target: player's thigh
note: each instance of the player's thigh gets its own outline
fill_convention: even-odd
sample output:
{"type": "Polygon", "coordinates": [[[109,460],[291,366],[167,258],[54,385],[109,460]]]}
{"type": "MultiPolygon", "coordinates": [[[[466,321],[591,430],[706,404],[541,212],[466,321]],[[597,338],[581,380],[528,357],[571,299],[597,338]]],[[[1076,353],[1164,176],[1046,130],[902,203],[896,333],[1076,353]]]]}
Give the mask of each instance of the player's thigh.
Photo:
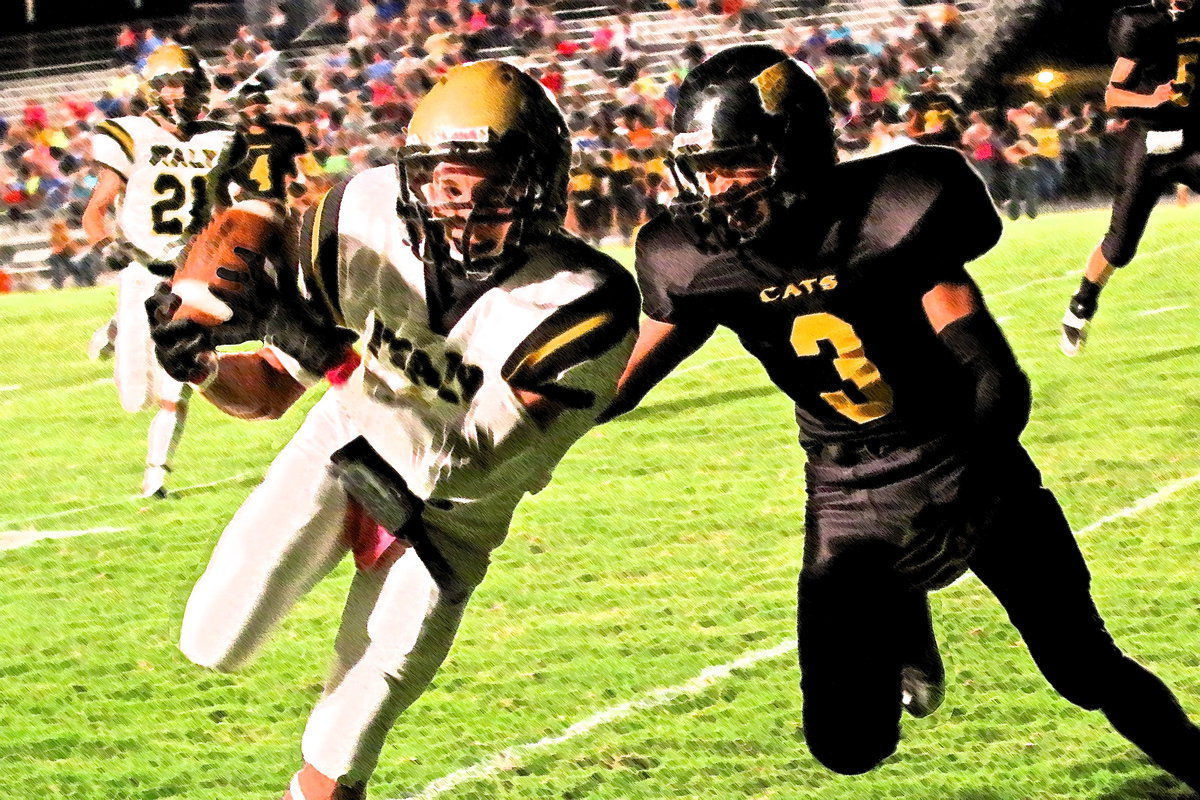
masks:
{"type": "Polygon", "coordinates": [[[1011,494],[982,532],[970,562],[972,570],[997,598],[1028,646],[1031,656],[1052,684],[1070,699],[1086,706],[1100,688],[1089,683],[1089,676],[1103,675],[1107,664],[1120,655],[1091,596],[1089,570],[1061,506],[1050,491],[1036,484],[1011,494]]]}
{"type": "Polygon", "coordinates": [[[343,534],[347,500],[345,492],[328,471],[329,454],[347,441],[343,422],[322,402],[272,464],[262,483],[253,491],[220,536],[207,567],[192,592],[185,613],[181,645],[190,658],[205,665],[234,666],[253,649],[279,617],[342,558],[348,547],[343,534]]]}

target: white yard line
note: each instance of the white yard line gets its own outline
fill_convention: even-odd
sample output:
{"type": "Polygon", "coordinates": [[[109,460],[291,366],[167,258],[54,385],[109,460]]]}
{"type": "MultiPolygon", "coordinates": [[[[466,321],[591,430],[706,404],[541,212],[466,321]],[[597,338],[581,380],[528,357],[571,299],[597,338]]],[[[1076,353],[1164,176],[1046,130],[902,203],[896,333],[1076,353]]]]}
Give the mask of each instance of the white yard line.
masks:
{"type": "Polygon", "coordinates": [[[1140,317],[1145,317],[1176,311],[1189,309],[1189,306],[1185,305],[1179,305],[1175,306],[1170,306],[1138,312],[1134,315],[1140,317]]]}
{"type": "Polygon", "coordinates": [[[5,385],[0,387],[0,393],[17,391],[21,389],[21,385],[5,385]]]}
{"type": "Polygon", "coordinates": [[[520,763],[523,756],[535,751],[560,744],[587,733],[600,726],[627,718],[641,711],[662,706],[681,696],[699,693],[731,675],[734,671],[750,667],[762,661],[781,656],[795,649],[796,641],[790,638],[771,648],[752,652],[726,664],[708,667],[690,680],[680,685],[653,690],[640,698],[605,709],[568,727],[560,734],[509,748],[484,761],[455,772],[434,781],[408,800],[421,800],[438,796],[464,783],[484,778],[511,769],[520,763]]]}
{"type": "Polygon", "coordinates": [[[12,550],[32,544],[39,541],[72,538],[89,534],[121,532],[129,530],[128,528],[101,527],[87,529],[52,531],[22,530],[0,531],[0,551],[12,550]]]}
{"type": "MultiPolygon", "coordinates": [[[[0,528],[14,528],[18,529],[29,523],[87,512],[137,503],[151,504],[163,501],[146,499],[132,495],[127,497],[86,506],[82,506],[20,518],[0,521],[0,528]]],[[[245,472],[210,482],[178,487],[172,487],[168,489],[169,493],[183,493],[201,489],[219,486],[240,481],[250,476],[251,472],[245,472]]]]}
{"type": "MultiPolygon", "coordinates": [[[[750,652],[730,662],[706,668],[695,677],[682,684],[653,690],[636,699],[604,709],[569,726],[559,734],[507,748],[487,759],[434,780],[417,793],[403,800],[430,800],[452,790],[464,783],[484,779],[513,769],[521,763],[524,757],[534,752],[559,745],[590,732],[600,726],[625,719],[637,713],[664,705],[681,696],[698,693],[731,676],[734,672],[792,652],[796,646],[796,639],[786,639],[772,648],[750,652]]],[[[1200,472],[1169,484],[1128,506],[1096,521],[1076,532],[1075,536],[1083,536],[1115,521],[1135,516],[1159,505],[1185,489],[1200,483],[1200,472]]],[[[951,585],[958,585],[973,577],[973,573],[967,573],[951,585]]]]}

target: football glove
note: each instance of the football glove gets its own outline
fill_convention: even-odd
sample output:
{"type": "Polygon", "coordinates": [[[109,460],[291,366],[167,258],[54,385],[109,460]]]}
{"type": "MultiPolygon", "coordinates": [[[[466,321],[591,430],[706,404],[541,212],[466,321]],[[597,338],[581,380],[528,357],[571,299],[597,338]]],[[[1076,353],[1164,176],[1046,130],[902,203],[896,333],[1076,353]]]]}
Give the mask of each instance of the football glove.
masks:
{"type": "Polygon", "coordinates": [[[183,382],[200,383],[211,375],[215,361],[215,344],[213,340],[213,329],[203,326],[192,320],[172,320],[171,316],[180,304],[180,299],[172,293],[169,284],[163,281],[145,303],[150,323],[151,336],[155,346],[156,357],[162,367],[173,379],[183,382]]]}
{"type": "Polygon", "coordinates": [[[92,251],[106,269],[113,271],[120,271],[134,262],[147,261],[148,257],[132,244],[124,241],[106,237],[92,246],[92,251]]]}

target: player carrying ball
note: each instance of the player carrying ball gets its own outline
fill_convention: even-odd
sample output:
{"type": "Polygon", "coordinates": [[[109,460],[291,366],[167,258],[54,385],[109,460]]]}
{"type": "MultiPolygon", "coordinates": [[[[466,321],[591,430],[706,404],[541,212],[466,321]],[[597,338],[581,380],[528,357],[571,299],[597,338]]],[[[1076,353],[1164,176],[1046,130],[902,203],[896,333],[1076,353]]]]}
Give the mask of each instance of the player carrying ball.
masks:
{"type": "Polygon", "coordinates": [[[769,46],[741,46],[721,52],[687,75],[673,119],[675,167],[683,193],[672,209],[645,226],[637,240],[637,270],[647,316],[610,416],[628,410],[721,325],[731,328],[795,405],[807,461],[806,539],[799,588],[798,633],[806,742],[818,761],[844,775],[867,772],[895,752],[905,692],[914,714],[932,713],[941,696],[940,671],[926,596],[971,569],[1000,600],[1048,681],[1073,704],[1103,712],[1117,730],[1193,789],[1200,789],[1200,733],[1159,678],[1121,652],[1110,636],[1090,596],[1088,570],[1064,514],[1019,441],[1032,405],[1029,383],[964,266],[996,245],[1002,228],[986,189],[959,153],[942,147],[914,146],[838,166],[829,102],[811,71],[769,46]]]}
{"type": "Polygon", "coordinates": [[[351,551],[359,563],[338,633],[332,672],[303,736],[304,767],[291,781],[289,800],[362,798],[387,732],[399,714],[423,692],[449,650],[469,598],[487,570],[490,552],[504,540],[517,501],[545,486],[555,465],[611,399],[635,338],[638,295],[633,278],[611,260],[562,231],[571,148],[562,115],[537,82],[507,64],[485,61],[452,69],[416,107],[397,165],[370,169],[327,193],[305,219],[299,287],[273,289],[238,229],[230,228],[216,252],[216,300],[231,306],[227,322],[208,328],[189,317],[186,300],[163,293],[151,304],[160,361],[174,376],[205,383],[204,395],[230,414],[245,417],[278,417],[323,373],[339,384],[322,398],[225,530],[187,604],[181,635],[182,651],[199,665],[230,671],[245,662],[294,603],[351,551]],[[213,343],[264,336],[273,345],[258,353],[212,356],[213,343]],[[360,364],[347,345],[361,336],[365,347],[360,364]]]}

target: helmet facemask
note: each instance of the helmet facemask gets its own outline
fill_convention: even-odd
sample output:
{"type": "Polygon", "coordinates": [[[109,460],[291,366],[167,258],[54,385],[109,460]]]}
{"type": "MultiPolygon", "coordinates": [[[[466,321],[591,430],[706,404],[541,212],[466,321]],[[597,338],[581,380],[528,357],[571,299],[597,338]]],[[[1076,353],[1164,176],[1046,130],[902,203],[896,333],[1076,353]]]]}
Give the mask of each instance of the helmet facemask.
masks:
{"type": "Polygon", "coordinates": [[[512,266],[521,250],[537,207],[536,191],[524,156],[506,160],[495,154],[461,148],[460,152],[435,154],[414,146],[405,146],[400,159],[401,195],[398,211],[408,226],[414,251],[421,259],[457,277],[480,281],[492,279],[512,266]]]}
{"type": "Polygon", "coordinates": [[[202,114],[207,103],[210,84],[202,63],[189,51],[174,45],[166,45],[153,52],[148,58],[143,75],[142,93],[152,111],[176,127],[198,119],[202,114]]]}
{"type": "Polygon", "coordinates": [[[776,184],[776,159],[767,149],[753,146],[704,149],[694,146],[683,145],[676,148],[669,161],[672,174],[680,191],[670,207],[674,216],[692,224],[702,248],[726,249],[744,244],[754,239],[766,228],[771,219],[773,190],[776,184]]]}

